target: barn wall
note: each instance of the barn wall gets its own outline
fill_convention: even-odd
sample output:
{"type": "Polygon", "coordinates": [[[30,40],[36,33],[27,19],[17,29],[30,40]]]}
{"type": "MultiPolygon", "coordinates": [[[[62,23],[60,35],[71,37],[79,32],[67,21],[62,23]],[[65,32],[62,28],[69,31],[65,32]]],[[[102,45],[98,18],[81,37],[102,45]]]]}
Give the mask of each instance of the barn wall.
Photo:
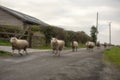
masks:
{"type": "Polygon", "coordinates": [[[15,17],[4,11],[0,9],[0,25],[10,25],[17,26],[21,26],[21,29],[23,29],[23,22],[15,17]]]}

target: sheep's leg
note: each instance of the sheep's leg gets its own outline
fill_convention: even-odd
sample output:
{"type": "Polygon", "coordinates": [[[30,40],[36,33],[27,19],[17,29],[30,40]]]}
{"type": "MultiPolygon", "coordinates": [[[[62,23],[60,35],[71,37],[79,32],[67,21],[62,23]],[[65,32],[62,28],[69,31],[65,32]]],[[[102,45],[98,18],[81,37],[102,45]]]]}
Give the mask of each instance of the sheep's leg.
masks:
{"type": "Polygon", "coordinates": [[[59,55],[60,51],[58,50],[57,52],[57,56],[60,56],[60,53],[59,55]]]}
{"type": "Polygon", "coordinates": [[[76,53],[77,51],[77,46],[76,48],[76,53]]]}
{"type": "Polygon", "coordinates": [[[74,45],[73,48],[73,53],[75,51],[76,47],[74,45]]]}
{"type": "Polygon", "coordinates": [[[56,50],[53,50],[53,53],[51,54],[56,55],[56,50]]]}
{"type": "Polygon", "coordinates": [[[28,54],[27,49],[24,49],[24,50],[26,53],[27,56],[28,54]]]}
{"type": "Polygon", "coordinates": [[[15,55],[14,54],[14,50],[12,50],[11,56],[15,55]]]}
{"type": "Polygon", "coordinates": [[[58,50],[56,50],[55,55],[59,54],[58,53],[58,50]]]}
{"type": "Polygon", "coordinates": [[[73,53],[74,51],[74,46],[73,48],[73,53]]]}
{"type": "Polygon", "coordinates": [[[62,50],[62,48],[59,48],[58,52],[59,50],[58,55],[59,57],[62,50]]]}
{"type": "Polygon", "coordinates": [[[73,47],[73,51],[74,53],[74,49],[73,47]]]}
{"type": "Polygon", "coordinates": [[[25,49],[26,55],[28,55],[27,49],[26,51],[25,49]]]}
{"type": "Polygon", "coordinates": [[[60,50],[58,53],[58,56],[60,56],[60,50]]]}
{"type": "Polygon", "coordinates": [[[58,47],[55,51],[56,51],[55,54],[56,55],[58,55],[58,49],[59,51],[58,47]]]}
{"type": "Polygon", "coordinates": [[[24,54],[25,50],[24,52],[24,49],[22,53],[24,54]]]}
{"type": "Polygon", "coordinates": [[[19,49],[18,52],[22,57],[23,55],[24,54],[20,53],[20,51],[19,49]]]}
{"type": "Polygon", "coordinates": [[[15,49],[12,45],[12,51],[11,56],[15,55],[14,54],[14,51],[15,49]]]}
{"type": "Polygon", "coordinates": [[[55,54],[55,50],[53,49],[52,53],[55,54]]]}
{"type": "Polygon", "coordinates": [[[27,48],[27,47],[26,45],[23,49],[23,50],[26,54],[27,55],[28,55],[27,48]]]}
{"type": "Polygon", "coordinates": [[[54,54],[57,55],[58,51],[56,49],[54,54]]]}

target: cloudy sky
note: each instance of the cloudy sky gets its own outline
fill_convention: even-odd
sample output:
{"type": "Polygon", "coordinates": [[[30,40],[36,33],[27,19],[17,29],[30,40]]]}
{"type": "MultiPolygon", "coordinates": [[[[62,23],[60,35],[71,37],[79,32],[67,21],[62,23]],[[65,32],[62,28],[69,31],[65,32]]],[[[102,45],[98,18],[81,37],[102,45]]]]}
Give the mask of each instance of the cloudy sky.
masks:
{"type": "Polygon", "coordinates": [[[53,25],[61,27],[67,30],[80,31],[84,31],[88,34],[90,34],[90,29],[92,25],[96,25],[96,14],[98,11],[99,15],[99,23],[98,27],[99,31],[98,40],[101,42],[109,42],[109,36],[108,38],[109,32],[109,22],[113,22],[111,23],[112,31],[112,43],[115,44],[120,44],[120,17],[119,19],[120,11],[120,0],[0,0],[0,4],[3,6],[19,11],[37,18],[51,25],[53,25]]]}

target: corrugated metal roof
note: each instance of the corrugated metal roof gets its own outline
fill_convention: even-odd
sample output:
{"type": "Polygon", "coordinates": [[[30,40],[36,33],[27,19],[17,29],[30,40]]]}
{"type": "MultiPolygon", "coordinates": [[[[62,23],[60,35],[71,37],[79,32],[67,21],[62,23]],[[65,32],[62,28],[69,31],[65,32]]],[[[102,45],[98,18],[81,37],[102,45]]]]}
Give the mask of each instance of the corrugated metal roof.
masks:
{"type": "Polygon", "coordinates": [[[36,18],[25,14],[11,9],[4,7],[0,5],[0,9],[4,10],[5,11],[19,19],[23,21],[24,22],[31,24],[36,24],[45,26],[49,26],[49,25],[40,20],[36,18]]]}

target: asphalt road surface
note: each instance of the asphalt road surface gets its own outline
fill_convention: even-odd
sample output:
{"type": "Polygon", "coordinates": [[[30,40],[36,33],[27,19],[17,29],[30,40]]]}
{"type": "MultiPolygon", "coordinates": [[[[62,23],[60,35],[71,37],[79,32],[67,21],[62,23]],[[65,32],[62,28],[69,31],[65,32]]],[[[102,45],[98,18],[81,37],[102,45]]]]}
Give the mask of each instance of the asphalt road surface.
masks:
{"type": "Polygon", "coordinates": [[[97,48],[92,51],[93,50],[80,49],[76,52],[72,52],[71,50],[63,50],[61,56],[59,57],[53,55],[51,51],[33,52],[28,55],[21,56],[16,54],[15,56],[1,57],[0,58],[0,80],[120,80],[119,75],[120,77],[119,71],[116,69],[112,67],[108,66],[110,64],[104,64],[104,62],[102,58],[103,57],[102,53],[104,49],[104,48],[97,49],[97,48]]]}

